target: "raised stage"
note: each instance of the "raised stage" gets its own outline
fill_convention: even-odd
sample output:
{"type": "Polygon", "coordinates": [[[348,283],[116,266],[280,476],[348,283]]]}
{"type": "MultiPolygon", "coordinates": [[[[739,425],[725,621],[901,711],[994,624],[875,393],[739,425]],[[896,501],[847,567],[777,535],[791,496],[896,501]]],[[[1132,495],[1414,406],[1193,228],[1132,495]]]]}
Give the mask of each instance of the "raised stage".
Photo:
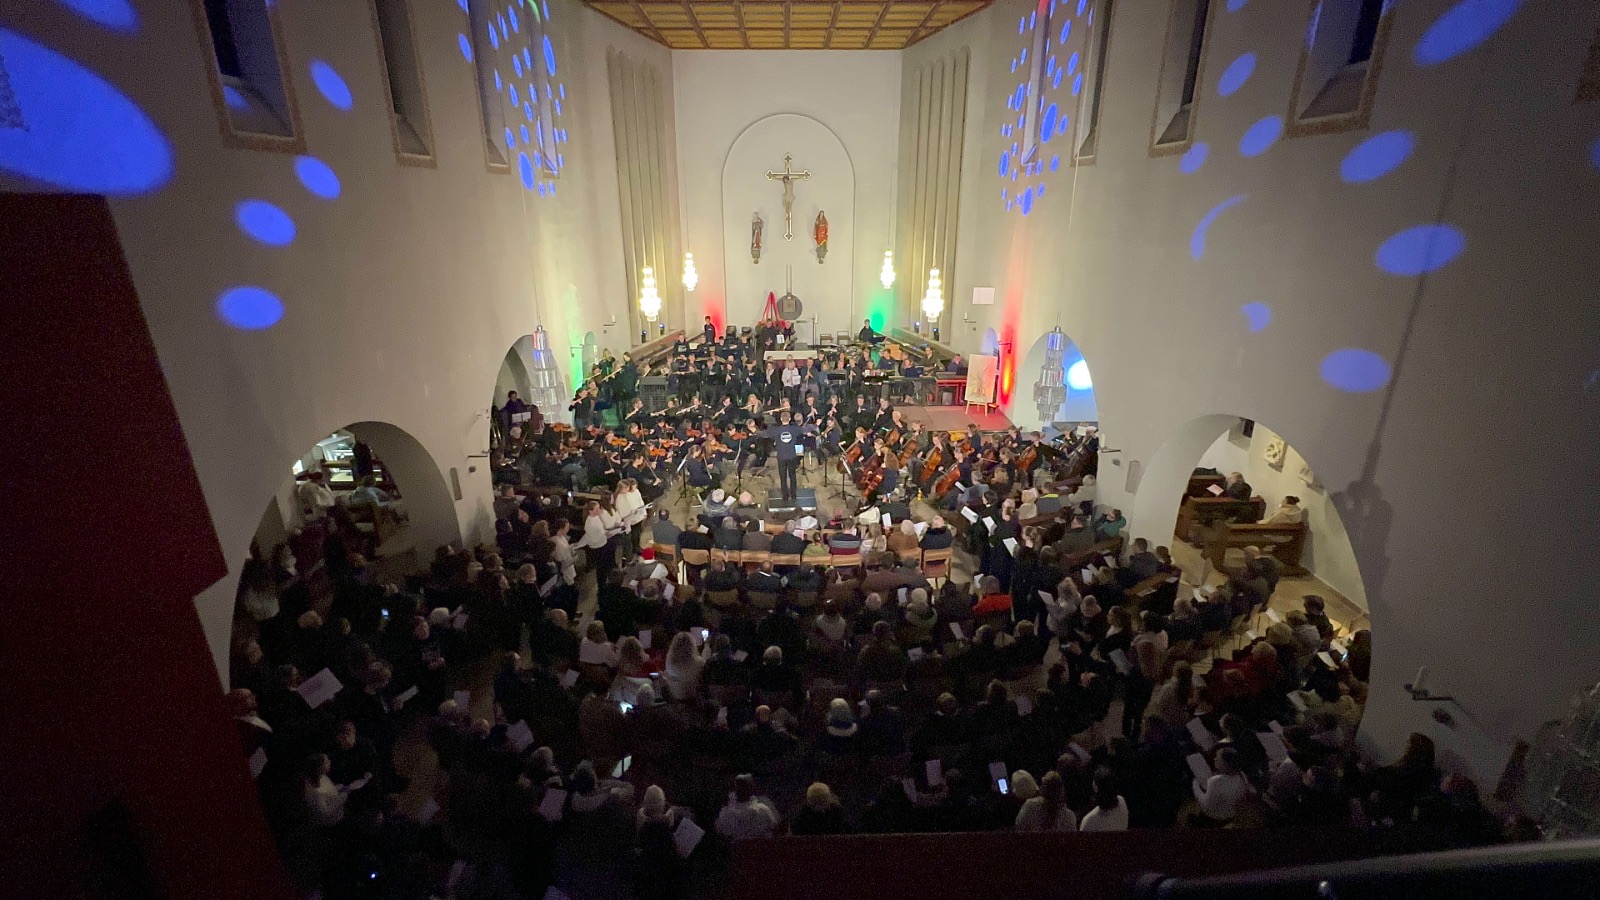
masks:
{"type": "Polygon", "coordinates": [[[987,412],[975,407],[970,414],[965,406],[899,406],[900,410],[908,423],[921,422],[930,431],[966,431],[969,425],[976,425],[981,432],[998,432],[1012,428],[1012,423],[1008,417],[998,412],[987,412]]]}

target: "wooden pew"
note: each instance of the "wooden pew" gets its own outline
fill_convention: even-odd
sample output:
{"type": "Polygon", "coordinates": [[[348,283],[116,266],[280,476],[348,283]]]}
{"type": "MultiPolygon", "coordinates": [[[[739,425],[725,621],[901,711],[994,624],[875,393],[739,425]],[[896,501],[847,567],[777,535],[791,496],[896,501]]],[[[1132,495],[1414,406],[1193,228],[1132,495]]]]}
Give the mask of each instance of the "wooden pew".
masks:
{"type": "Polygon", "coordinates": [[[1184,493],[1184,497],[1202,497],[1213,496],[1209,489],[1213,486],[1220,488],[1226,487],[1225,477],[1219,474],[1194,474],[1190,476],[1184,493]]]}
{"type": "Polygon", "coordinates": [[[1191,538],[1197,528],[1207,528],[1218,522],[1241,518],[1256,522],[1264,516],[1266,507],[1264,499],[1258,495],[1245,502],[1226,497],[1204,496],[1200,497],[1186,496],[1179,512],[1175,533],[1178,539],[1197,544],[1202,542],[1191,538]]]}
{"type": "Polygon", "coordinates": [[[1224,564],[1227,549],[1257,546],[1266,554],[1270,555],[1281,565],[1284,574],[1302,576],[1310,573],[1300,564],[1308,531],[1305,524],[1278,525],[1226,523],[1210,532],[1204,551],[1208,560],[1217,571],[1226,571],[1224,564]]]}

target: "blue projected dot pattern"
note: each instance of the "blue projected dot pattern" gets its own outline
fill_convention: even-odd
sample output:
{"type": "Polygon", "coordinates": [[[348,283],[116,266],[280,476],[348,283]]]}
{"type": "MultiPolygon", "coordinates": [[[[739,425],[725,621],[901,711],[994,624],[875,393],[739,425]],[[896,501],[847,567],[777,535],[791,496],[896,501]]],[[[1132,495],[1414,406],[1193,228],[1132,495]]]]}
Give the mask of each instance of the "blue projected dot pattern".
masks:
{"type": "Polygon", "coordinates": [[[1231,63],[1223,73],[1219,80],[1217,89],[1220,96],[1227,97],[1232,95],[1243,87],[1255,70],[1257,59],[1255,53],[1244,53],[1231,63]]]}
{"type": "MultiPolygon", "coordinates": [[[[549,10],[529,0],[504,0],[504,13],[496,12],[488,27],[491,48],[475,48],[493,56],[495,94],[506,106],[506,119],[516,119],[504,130],[507,149],[518,156],[517,171],[525,186],[543,197],[556,194],[552,182],[566,165],[560,145],[569,142],[567,129],[559,127],[567,88],[553,79],[557,68],[556,49],[548,31],[549,10]],[[500,71],[508,65],[516,77],[528,80],[514,84],[500,71]],[[525,18],[518,11],[519,6],[532,11],[525,18]]],[[[472,60],[472,41],[464,34],[460,36],[464,57],[472,60]]]]}
{"type": "Polygon", "coordinates": [[[1352,149],[1341,162],[1340,175],[1345,182],[1353,184],[1369,183],[1387,175],[1403,164],[1415,148],[1415,139],[1409,131],[1391,131],[1373,136],[1352,149]]]}
{"type": "Polygon", "coordinates": [[[1466,248],[1465,234],[1453,226],[1440,224],[1416,226],[1402,231],[1387,239],[1378,249],[1375,256],[1376,265],[1384,271],[1397,276],[1412,277],[1439,270],[1456,259],[1466,248]]]}
{"type": "Polygon", "coordinates": [[[232,109],[240,110],[248,108],[248,102],[244,96],[238,89],[231,85],[223,85],[224,100],[228,107],[232,109]]]}
{"type": "Polygon", "coordinates": [[[1344,348],[1328,354],[1322,361],[1319,368],[1321,376],[1326,383],[1340,390],[1353,393],[1368,393],[1382,388],[1390,381],[1392,370],[1388,362],[1376,353],[1361,348],[1344,348]]]}
{"type": "Polygon", "coordinates": [[[1246,317],[1248,329],[1252,333],[1258,333],[1266,329],[1271,322],[1272,314],[1270,307],[1266,303],[1256,302],[1251,302],[1243,305],[1240,310],[1246,317]]]}
{"type": "Polygon", "coordinates": [[[1507,23],[1523,5],[1524,0],[1461,0],[1438,18],[1425,32],[1413,49],[1413,60],[1417,65],[1430,66],[1447,62],[1485,43],[1507,23]]]}
{"type": "Polygon", "coordinates": [[[460,51],[464,58],[469,62],[473,61],[474,57],[471,41],[465,33],[458,35],[458,42],[460,51]]]}
{"type": "Polygon", "coordinates": [[[1204,256],[1209,231],[1221,214],[1247,200],[1247,195],[1237,195],[1222,202],[1207,213],[1196,226],[1190,240],[1190,252],[1193,259],[1198,260],[1204,256]]]}
{"type": "Polygon", "coordinates": [[[1227,7],[1227,11],[1231,13],[1236,12],[1243,8],[1250,0],[1228,0],[1227,7]]]}
{"type": "Polygon", "coordinates": [[[346,82],[332,66],[323,60],[314,60],[310,66],[310,73],[318,89],[331,105],[340,110],[349,110],[353,105],[353,96],[346,82]]]}
{"type": "Polygon", "coordinates": [[[78,63],[15,32],[0,27],[0,59],[4,59],[12,95],[24,116],[25,128],[0,128],[0,169],[57,189],[122,196],[145,194],[163,187],[173,175],[174,163],[171,143],[137,104],[111,84],[78,63]]]}
{"type": "Polygon", "coordinates": [[[1206,161],[1209,155],[1209,146],[1204,142],[1197,142],[1190,147],[1181,158],[1179,167],[1182,174],[1192,174],[1200,169],[1206,161]]]}
{"type": "Polygon", "coordinates": [[[235,220],[240,230],[259,243],[271,246],[285,246],[293,242],[296,235],[296,226],[293,220],[283,209],[267,201],[253,199],[240,202],[235,209],[235,220]]]}
{"type": "Polygon", "coordinates": [[[137,12],[128,0],[56,0],[61,4],[81,16],[111,30],[131,34],[138,30],[139,18],[137,12]]]}
{"type": "Polygon", "coordinates": [[[1590,146],[1590,162],[1596,169],[1600,169],[1600,139],[1598,139],[1590,146]]]}
{"type": "Polygon", "coordinates": [[[1283,117],[1274,115],[1260,120],[1250,127],[1241,139],[1239,147],[1241,154],[1247,157],[1255,157],[1264,153],[1281,138],[1285,126],[1283,117]]]}
{"type": "Polygon", "coordinates": [[[244,330],[263,330],[271,327],[280,321],[284,313],[283,303],[275,293],[257,286],[237,286],[227,290],[217,299],[216,306],[219,317],[233,327],[244,330]]]}
{"type": "Polygon", "coordinates": [[[296,176],[306,190],[318,198],[331,200],[338,197],[342,189],[340,180],[334,170],[321,160],[310,156],[300,156],[295,163],[296,176]]]}
{"type": "Polygon", "coordinates": [[[1072,134],[1072,114],[1086,85],[1087,40],[1092,36],[1092,25],[1094,11],[1090,0],[1037,0],[1034,11],[1019,18],[1017,43],[1009,65],[1014,77],[1005,83],[1005,108],[1016,115],[996,127],[1003,141],[997,175],[1011,187],[1000,197],[1006,208],[1027,215],[1039,206],[1048,179],[1061,169],[1061,158],[1076,147],[1045,153],[1038,146],[1066,139],[1072,134]]]}
{"type": "Polygon", "coordinates": [[[520,176],[523,184],[526,188],[532,190],[535,186],[535,177],[533,164],[526,153],[519,153],[518,167],[520,176]]]}

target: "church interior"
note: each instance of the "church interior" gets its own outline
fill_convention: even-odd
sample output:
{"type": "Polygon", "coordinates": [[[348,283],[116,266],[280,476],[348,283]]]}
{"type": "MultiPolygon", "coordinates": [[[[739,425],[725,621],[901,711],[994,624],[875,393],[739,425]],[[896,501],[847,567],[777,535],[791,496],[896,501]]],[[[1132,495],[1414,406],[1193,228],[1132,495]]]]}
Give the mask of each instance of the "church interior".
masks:
{"type": "Polygon", "coordinates": [[[1007,883],[1015,896],[1374,896],[1406,890],[1565,894],[1600,873],[1600,466],[1600,5],[1576,0],[31,0],[0,5],[0,368],[7,382],[5,588],[17,617],[0,642],[0,796],[18,815],[0,834],[11,896],[432,900],[873,896],[912,885],[925,898],[965,897],[1007,883]]]}

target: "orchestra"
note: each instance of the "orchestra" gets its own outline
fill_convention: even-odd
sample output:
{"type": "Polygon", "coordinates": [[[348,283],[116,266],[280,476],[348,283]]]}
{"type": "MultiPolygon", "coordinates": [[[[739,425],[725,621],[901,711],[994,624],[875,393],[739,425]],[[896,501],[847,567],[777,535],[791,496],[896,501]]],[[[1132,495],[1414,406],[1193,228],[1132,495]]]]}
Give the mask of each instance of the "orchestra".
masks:
{"type": "Polygon", "coordinates": [[[1083,460],[1093,434],[1070,444],[1014,429],[983,433],[974,424],[955,431],[929,431],[921,422],[909,423],[886,392],[868,396],[873,384],[924,377],[925,361],[892,340],[823,349],[807,359],[766,359],[786,329],[763,322],[764,341],[741,340],[732,328],[717,339],[708,322],[705,336],[676,343],[663,361],[638,367],[626,354],[622,365],[603,359],[569,405],[574,425],[531,423],[531,434],[517,428],[495,455],[497,482],[565,483],[574,490],[613,489],[622,478],[636,482],[647,502],[656,502],[676,483],[698,496],[751,469],[763,469],[774,451],[774,436],[795,444],[779,453],[785,500],[792,500],[796,455],[813,458],[843,478],[847,490],[859,494],[865,507],[881,500],[922,498],[940,509],[956,509],[973,489],[987,488],[999,493],[1034,484],[1083,460]],[[668,397],[654,410],[632,390],[643,378],[664,376],[668,397]],[[615,408],[619,425],[606,425],[606,409],[615,408]],[[626,390],[615,389],[623,370],[626,390]]]}

